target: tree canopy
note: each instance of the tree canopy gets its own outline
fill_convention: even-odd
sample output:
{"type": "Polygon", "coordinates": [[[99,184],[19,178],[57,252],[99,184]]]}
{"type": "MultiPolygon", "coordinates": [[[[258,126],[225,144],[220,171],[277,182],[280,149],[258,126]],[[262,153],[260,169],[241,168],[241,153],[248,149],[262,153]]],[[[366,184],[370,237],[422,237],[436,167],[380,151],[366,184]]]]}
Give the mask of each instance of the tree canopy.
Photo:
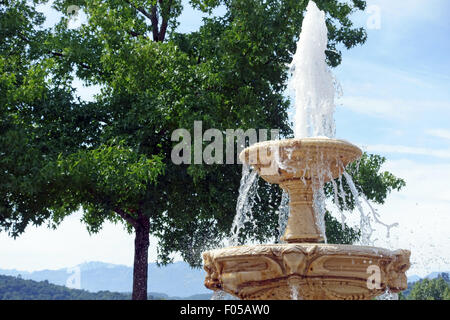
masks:
{"type": "Polygon", "coordinates": [[[440,273],[437,278],[431,279],[426,278],[412,284],[408,294],[402,294],[399,298],[402,300],[450,300],[450,281],[448,273],[440,273]]]}

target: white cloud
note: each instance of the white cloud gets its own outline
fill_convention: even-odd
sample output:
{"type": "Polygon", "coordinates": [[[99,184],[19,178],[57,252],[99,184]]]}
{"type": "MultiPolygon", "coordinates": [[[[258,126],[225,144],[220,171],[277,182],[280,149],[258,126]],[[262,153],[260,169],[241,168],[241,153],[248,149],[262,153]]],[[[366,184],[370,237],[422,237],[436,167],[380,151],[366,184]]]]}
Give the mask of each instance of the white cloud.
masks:
{"type": "Polygon", "coordinates": [[[443,16],[442,8],[447,5],[446,0],[426,0],[428,1],[420,0],[367,0],[368,7],[369,5],[380,6],[382,15],[387,15],[389,19],[395,21],[399,24],[403,23],[406,19],[410,23],[412,19],[417,20],[436,22],[438,18],[443,16]]]}
{"type": "Polygon", "coordinates": [[[351,110],[355,112],[372,116],[400,120],[407,120],[418,117],[421,114],[433,112],[448,112],[450,109],[450,101],[415,100],[411,100],[398,98],[377,98],[365,96],[348,96],[340,99],[340,103],[343,107],[351,110]]]}
{"type": "Polygon", "coordinates": [[[383,118],[399,120],[411,120],[424,116],[450,117],[450,112],[449,77],[440,73],[440,70],[427,70],[431,67],[417,67],[406,69],[392,63],[383,63],[370,60],[353,59],[345,61],[337,71],[337,78],[340,79],[344,94],[341,98],[337,99],[337,103],[343,107],[358,113],[383,118]]]}
{"type": "MultiPolygon", "coordinates": [[[[441,204],[445,203],[450,207],[450,189],[449,185],[450,177],[450,163],[446,162],[442,163],[436,163],[430,164],[404,159],[400,160],[393,160],[387,161],[383,169],[393,172],[406,180],[407,185],[406,190],[411,197],[417,200],[429,201],[430,203],[441,204]]],[[[448,212],[450,218],[450,209],[448,212]]]]}
{"type": "Polygon", "coordinates": [[[432,136],[444,139],[446,139],[450,140],[450,130],[446,129],[431,129],[426,131],[427,134],[432,136]]]}
{"type": "Polygon", "coordinates": [[[364,149],[369,152],[382,153],[390,153],[403,154],[418,155],[427,156],[446,159],[450,159],[450,150],[446,149],[434,149],[428,148],[414,147],[399,145],[375,144],[377,145],[372,145],[364,146],[364,149]]]}
{"type": "MultiPolygon", "coordinates": [[[[426,90],[433,89],[438,90],[449,87],[447,83],[442,81],[448,81],[450,78],[446,73],[441,70],[427,68],[426,64],[416,65],[412,68],[398,65],[393,61],[388,61],[380,62],[373,57],[369,58],[363,56],[363,58],[353,58],[350,60],[344,60],[342,66],[337,68],[346,70],[342,77],[350,79],[350,84],[359,86],[364,85],[370,91],[366,91],[374,94],[373,89],[377,89],[374,86],[375,83],[379,89],[381,85],[394,88],[394,92],[405,83],[410,89],[413,84],[416,90],[426,90]],[[350,72],[351,77],[347,76],[350,72]]],[[[360,50],[370,51],[365,46],[360,50]]]]}

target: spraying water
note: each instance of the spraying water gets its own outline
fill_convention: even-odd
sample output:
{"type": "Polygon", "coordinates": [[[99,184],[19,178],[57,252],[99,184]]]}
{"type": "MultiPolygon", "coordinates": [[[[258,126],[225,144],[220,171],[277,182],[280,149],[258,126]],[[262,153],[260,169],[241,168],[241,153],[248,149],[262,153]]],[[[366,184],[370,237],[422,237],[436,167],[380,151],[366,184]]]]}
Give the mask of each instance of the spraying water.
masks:
{"type": "Polygon", "coordinates": [[[289,196],[288,192],[284,191],[283,190],[281,202],[278,211],[278,237],[277,242],[282,242],[281,238],[283,235],[285,231],[287,224],[289,216],[289,196]]]}
{"type": "MultiPolygon", "coordinates": [[[[310,1],[304,18],[300,38],[297,44],[297,50],[293,58],[291,65],[292,78],[289,85],[295,91],[295,105],[296,109],[295,124],[295,138],[301,138],[315,136],[325,136],[331,138],[335,136],[334,111],[335,107],[334,100],[335,91],[334,78],[327,66],[325,52],[328,40],[324,12],[319,10],[314,2],[310,1]]],[[[257,173],[244,164],[234,221],[232,227],[232,234],[229,240],[231,245],[237,245],[239,241],[239,232],[246,223],[252,222],[253,218],[251,211],[257,194],[257,173]]],[[[325,237],[325,195],[323,191],[323,182],[319,182],[315,188],[314,204],[319,228],[325,237]]],[[[287,223],[289,212],[288,202],[290,197],[287,193],[283,193],[282,199],[279,210],[279,236],[283,235],[287,223]]],[[[280,160],[276,159],[280,168],[289,171],[290,167],[285,167],[280,160]]],[[[320,166],[316,167],[321,170],[327,170],[320,166]]],[[[316,176],[323,176],[322,172],[316,176]]],[[[275,149],[275,159],[277,154],[275,149]]]]}
{"type": "Polygon", "coordinates": [[[239,299],[221,290],[216,290],[218,291],[214,291],[213,296],[212,294],[211,300],[239,300],[239,299]]]}
{"type": "Polygon", "coordinates": [[[377,297],[376,300],[399,300],[399,297],[397,293],[394,293],[388,288],[387,287],[385,293],[377,297]]]}
{"type": "MultiPolygon", "coordinates": [[[[334,78],[327,65],[325,52],[328,42],[327,28],[325,21],[325,13],[319,9],[313,1],[309,1],[303,21],[296,52],[290,65],[291,77],[289,85],[294,94],[295,117],[294,122],[294,132],[295,138],[318,137],[334,138],[335,134],[335,128],[334,115],[335,105],[334,101],[336,89],[334,83],[334,78]]],[[[318,226],[326,242],[325,229],[325,195],[323,189],[323,183],[319,182],[314,188],[314,209],[318,226]]]]}
{"type": "Polygon", "coordinates": [[[299,286],[293,283],[290,283],[289,286],[290,286],[291,294],[291,300],[301,300],[301,298],[299,292],[299,286]]]}
{"type": "Polygon", "coordinates": [[[334,78],[327,65],[325,51],[328,43],[327,28],[325,22],[325,13],[317,8],[316,4],[312,1],[309,1],[302,25],[302,28],[299,40],[297,44],[297,50],[293,58],[290,68],[292,75],[289,86],[293,89],[295,96],[295,110],[294,133],[296,138],[314,137],[323,136],[331,138],[335,136],[335,125],[333,116],[335,108],[334,98],[336,90],[334,84],[334,78]]]}
{"type": "MultiPolygon", "coordinates": [[[[250,168],[247,164],[243,164],[242,173],[239,190],[239,194],[236,207],[236,213],[232,225],[230,238],[228,239],[229,245],[234,246],[239,244],[239,233],[246,223],[254,223],[252,212],[252,208],[256,200],[258,183],[258,176],[257,171],[250,168]]],[[[223,291],[216,290],[210,300],[233,300],[238,299],[223,291]]]]}
{"type": "Polygon", "coordinates": [[[253,223],[252,207],[254,205],[257,194],[258,179],[258,175],[256,170],[252,170],[248,165],[244,164],[242,170],[242,174],[239,191],[239,194],[236,207],[236,214],[234,218],[231,230],[231,236],[229,240],[230,245],[239,245],[239,236],[241,228],[247,223],[253,223]]]}

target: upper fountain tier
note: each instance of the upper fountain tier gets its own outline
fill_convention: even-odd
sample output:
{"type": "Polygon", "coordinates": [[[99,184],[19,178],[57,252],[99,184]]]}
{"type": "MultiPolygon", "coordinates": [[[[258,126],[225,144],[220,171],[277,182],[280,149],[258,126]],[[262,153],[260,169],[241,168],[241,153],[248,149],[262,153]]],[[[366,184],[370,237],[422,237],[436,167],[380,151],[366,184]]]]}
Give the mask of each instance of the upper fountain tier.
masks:
{"type": "Polygon", "coordinates": [[[254,167],[263,179],[272,184],[280,184],[283,188],[286,181],[290,181],[301,180],[306,183],[307,182],[322,184],[338,177],[342,174],[347,165],[361,157],[362,151],[356,146],[343,140],[316,137],[312,138],[292,139],[267,141],[255,144],[242,151],[240,155],[240,160],[254,167]]]}
{"type": "Polygon", "coordinates": [[[359,158],[362,153],[359,148],[345,141],[326,138],[305,138],[301,139],[274,140],[257,143],[242,151],[240,155],[241,161],[251,165],[258,171],[259,175],[269,183],[278,184],[290,194],[290,213],[288,223],[282,240],[290,243],[321,242],[325,239],[324,223],[313,207],[314,192],[320,189],[323,184],[342,175],[346,166],[351,162],[359,158]]]}

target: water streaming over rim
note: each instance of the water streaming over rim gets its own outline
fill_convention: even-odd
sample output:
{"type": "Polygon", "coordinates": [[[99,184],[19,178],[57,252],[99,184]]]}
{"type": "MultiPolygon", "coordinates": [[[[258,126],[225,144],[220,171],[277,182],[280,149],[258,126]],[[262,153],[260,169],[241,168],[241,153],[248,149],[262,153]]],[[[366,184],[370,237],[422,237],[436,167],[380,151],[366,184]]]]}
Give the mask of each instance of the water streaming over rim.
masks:
{"type": "Polygon", "coordinates": [[[290,286],[291,294],[291,300],[302,300],[300,294],[299,290],[299,286],[297,284],[291,283],[288,285],[290,286]]]}
{"type": "MultiPolygon", "coordinates": [[[[239,190],[239,194],[236,206],[236,212],[231,229],[231,235],[227,242],[230,246],[239,245],[239,236],[241,229],[247,223],[254,223],[253,219],[252,210],[254,204],[256,200],[257,194],[258,181],[259,177],[256,170],[253,170],[248,164],[243,164],[242,169],[242,173],[239,190]]],[[[221,290],[216,290],[210,300],[236,300],[237,298],[221,290]]]]}
{"type": "Polygon", "coordinates": [[[387,287],[385,293],[377,297],[376,300],[399,300],[399,295],[396,293],[392,293],[390,289],[388,288],[387,287]]]}
{"type": "Polygon", "coordinates": [[[252,210],[257,194],[258,180],[259,178],[256,170],[251,169],[249,165],[243,164],[242,170],[242,174],[239,191],[239,194],[236,207],[236,212],[231,229],[231,236],[229,240],[229,245],[239,245],[239,236],[241,228],[247,223],[254,223],[253,219],[252,210]]]}
{"type": "Polygon", "coordinates": [[[289,216],[289,196],[288,192],[284,191],[283,191],[280,205],[278,211],[278,235],[277,242],[282,242],[281,238],[283,235],[285,231],[287,224],[289,216]]]}

